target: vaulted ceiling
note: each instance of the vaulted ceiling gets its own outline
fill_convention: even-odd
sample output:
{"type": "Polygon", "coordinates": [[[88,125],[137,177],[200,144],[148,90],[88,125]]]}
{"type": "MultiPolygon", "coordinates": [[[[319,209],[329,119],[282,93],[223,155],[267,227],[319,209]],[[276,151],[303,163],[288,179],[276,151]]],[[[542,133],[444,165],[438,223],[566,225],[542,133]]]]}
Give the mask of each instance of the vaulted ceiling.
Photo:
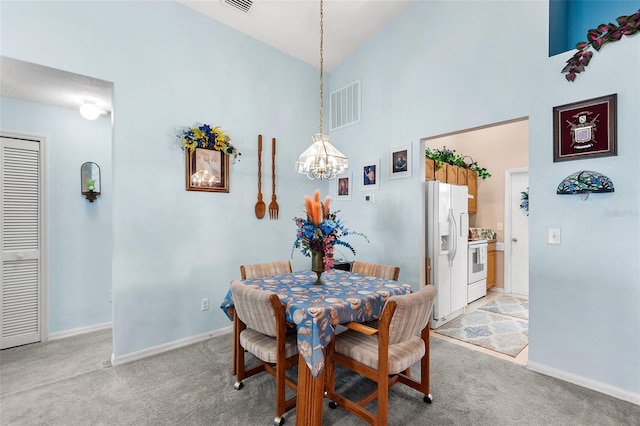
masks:
{"type": "MultiPolygon", "coordinates": [[[[287,53],[309,64],[319,67],[320,17],[320,0],[226,0],[197,1],[191,0],[176,0],[179,2],[213,19],[287,53]],[[245,5],[250,5],[245,13],[241,8],[245,5]]],[[[372,35],[404,7],[411,0],[324,0],[324,68],[329,72],[337,67],[342,61],[353,53],[372,35]]]]}

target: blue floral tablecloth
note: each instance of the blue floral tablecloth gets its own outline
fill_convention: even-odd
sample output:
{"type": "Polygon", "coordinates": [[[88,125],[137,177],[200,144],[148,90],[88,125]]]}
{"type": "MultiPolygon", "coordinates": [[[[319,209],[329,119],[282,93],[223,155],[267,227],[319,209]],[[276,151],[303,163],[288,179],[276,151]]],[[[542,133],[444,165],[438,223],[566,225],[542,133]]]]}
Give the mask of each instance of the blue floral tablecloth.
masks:
{"type": "MultiPolygon", "coordinates": [[[[334,270],[322,274],[324,285],[313,285],[317,275],[311,271],[307,271],[264,278],[241,281],[246,285],[252,286],[275,293],[286,307],[286,321],[296,324],[298,348],[315,378],[324,368],[324,359],[323,348],[329,344],[335,335],[335,326],[347,322],[365,322],[379,318],[388,296],[411,293],[411,285],[344,271],[334,270]]],[[[229,310],[233,305],[230,290],[220,306],[232,320],[229,310]]]]}

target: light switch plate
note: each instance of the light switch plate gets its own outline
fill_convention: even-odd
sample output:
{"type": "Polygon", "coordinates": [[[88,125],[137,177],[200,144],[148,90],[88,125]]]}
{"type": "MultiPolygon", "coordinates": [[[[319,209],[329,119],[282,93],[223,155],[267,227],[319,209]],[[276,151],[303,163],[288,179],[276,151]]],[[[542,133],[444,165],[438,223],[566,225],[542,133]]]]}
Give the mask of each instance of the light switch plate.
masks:
{"type": "Polygon", "coordinates": [[[560,229],[554,228],[549,228],[548,231],[548,244],[553,244],[558,245],[561,243],[561,239],[560,235],[561,235],[560,229]]]}

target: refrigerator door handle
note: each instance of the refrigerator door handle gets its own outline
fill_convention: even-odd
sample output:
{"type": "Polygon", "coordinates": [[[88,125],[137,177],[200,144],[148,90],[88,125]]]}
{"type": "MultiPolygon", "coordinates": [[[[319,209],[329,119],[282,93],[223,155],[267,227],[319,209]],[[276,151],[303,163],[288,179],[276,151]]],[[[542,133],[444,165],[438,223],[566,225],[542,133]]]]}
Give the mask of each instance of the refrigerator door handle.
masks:
{"type": "Polygon", "coordinates": [[[449,211],[449,222],[453,229],[453,233],[450,234],[450,246],[449,261],[449,265],[452,266],[454,260],[456,255],[457,249],[457,226],[452,208],[449,211]]]}

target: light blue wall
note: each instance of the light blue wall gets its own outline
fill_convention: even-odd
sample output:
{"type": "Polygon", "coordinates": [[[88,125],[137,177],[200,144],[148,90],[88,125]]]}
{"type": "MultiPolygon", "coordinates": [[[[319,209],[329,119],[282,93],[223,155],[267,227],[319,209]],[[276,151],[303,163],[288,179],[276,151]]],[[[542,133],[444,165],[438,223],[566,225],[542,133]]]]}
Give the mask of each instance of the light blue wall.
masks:
{"type": "MultiPolygon", "coordinates": [[[[334,132],[332,137],[350,158],[355,176],[361,161],[376,158],[381,159],[381,189],[374,194],[374,204],[364,204],[361,190],[356,191],[352,202],[340,206],[346,218],[358,217],[358,229],[373,237],[372,243],[359,248],[358,255],[375,262],[385,262],[401,265],[401,279],[417,285],[420,281],[419,253],[422,242],[417,238],[421,213],[420,194],[423,177],[424,152],[420,146],[420,139],[488,124],[528,116],[531,88],[523,83],[531,71],[523,67],[522,45],[537,38],[547,39],[544,29],[537,26],[524,26],[512,17],[521,13],[534,19],[547,14],[534,3],[504,2],[411,2],[382,30],[331,74],[331,87],[339,87],[358,79],[362,82],[362,123],[334,132]],[[413,171],[411,179],[389,179],[389,147],[409,143],[413,146],[413,171]],[[466,17],[463,32],[451,31],[451,22],[462,22],[466,17]],[[504,33],[519,34],[519,38],[503,37],[504,33]],[[470,38],[468,34],[482,35],[477,40],[470,38]]],[[[546,57],[546,47],[533,44],[527,48],[527,58],[533,63],[546,57]]]]}
{"type": "Polygon", "coordinates": [[[46,185],[48,241],[49,332],[54,333],[110,322],[112,318],[112,306],[108,299],[111,286],[112,221],[111,146],[111,117],[101,117],[93,122],[82,118],[78,111],[0,97],[0,130],[8,132],[46,137],[46,185]],[[80,167],[86,161],[94,161],[101,167],[102,193],[92,204],[80,193],[80,167]]]}
{"type": "Polygon", "coordinates": [[[530,117],[530,334],[529,363],[536,368],[619,395],[640,400],[640,268],[640,179],[638,167],[640,152],[637,140],[637,119],[640,108],[640,45],[637,37],[623,40],[596,53],[588,69],[570,84],[560,72],[566,56],[547,57],[548,3],[539,1],[491,2],[414,2],[410,3],[385,27],[331,74],[331,88],[362,79],[362,123],[334,132],[332,137],[355,164],[372,157],[382,158],[382,180],[373,204],[363,204],[357,191],[354,200],[341,207],[346,217],[358,216],[358,227],[377,241],[361,249],[359,254],[368,259],[401,265],[401,279],[417,283],[422,261],[417,237],[420,217],[419,190],[422,177],[420,139],[521,117],[530,117]],[[552,106],[610,94],[618,93],[618,156],[553,164],[552,147],[552,106]],[[570,173],[585,169],[597,170],[614,179],[616,193],[596,195],[584,202],[575,197],[555,195],[557,184],[570,173]],[[413,178],[388,181],[388,147],[413,142],[413,178]],[[547,229],[561,228],[562,245],[547,245],[547,229]],[[452,31],[452,23],[465,31],[452,31]]]}
{"type": "Polygon", "coordinates": [[[529,361],[533,363],[580,376],[611,390],[622,389],[635,394],[636,401],[640,401],[640,264],[640,174],[638,168],[640,156],[637,134],[638,112],[640,108],[640,37],[631,37],[607,46],[595,54],[585,72],[580,74],[574,83],[569,83],[557,74],[572,51],[546,60],[533,76],[532,85],[543,90],[533,100],[530,117],[530,201],[530,304],[531,308],[529,361]],[[617,156],[553,163],[550,145],[552,140],[551,107],[617,92],[617,156]],[[564,177],[579,170],[596,170],[610,177],[615,185],[615,193],[595,194],[585,201],[573,196],[556,196],[555,189],[564,177]],[[561,246],[547,245],[547,228],[561,228],[561,246]]]}
{"type": "MultiPolygon", "coordinates": [[[[560,72],[565,57],[548,58],[548,3],[540,1],[484,2],[415,2],[411,3],[329,77],[332,89],[361,78],[363,111],[361,123],[333,133],[332,140],[350,159],[355,178],[361,161],[380,157],[382,179],[373,204],[364,204],[356,185],[352,201],[338,204],[347,225],[367,234],[372,244],[356,244],[359,258],[401,265],[401,279],[417,286],[421,264],[420,217],[421,138],[527,116],[530,120],[530,283],[531,305],[529,362],[616,391],[640,395],[640,290],[638,285],[640,249],[638,147],[635,136],[639,96],[640,47],[635,37],[604,48],[575,83],[567,83],[560,72]],[[552,106],[618,92],[618,157],[556,163],[552,162],[552,106]],[[554,195],[558,182],[572,171],[588,167],[612,177],[617,192],[580,202],[578,198],[554,195]],[[389,146],[413,143],[413,177],[388,181],[389,146]],[[561,227],[563,243],[558,247],[545,244],[548,227],[561,227]]],[[[114,149],[114,353],[121,355],[229,325],[214,303],[222,298],[240,263],[289,257],[294,228],[289,219],[301,212],[301,198],[318,186],[295,175],[291,166],[317,124],[317,70],[172,3],[13,4],[2,6],[2,54],[114,81],[116,103],[114,149]],[[184,192],[183,154],[171,145],[170,128],[198,120],[222,125],[245,155],[232,169],[229,195],[184,192]],[[279,221],[257,221],[253,215],[255,199],[255,142],[257,133],[279,137],[279,201],[282,208],[279,221]],[[199,299],[209,296],[214,310],[199,312],[199,299]]],[[[309,260],[295,256],[294,269],[306,268],[309,260]]]]}
{"type": "MultiPolygon", "coordinates": [[[[2,55],[114,82],[113,211],[113,255],[114,353],[116,357],[231,325],[217,305],[222,301],[232,279],[239,277],[239,264],[290,258],[295,231],[293,217],[302,211],[303,197],[320,185],[296,174],[293,167],[297,155],[310,144],[310,137],[317,129],[318,97],[318,70],[203,16],[175,2],[2,2],[2,55]],[[204,122],[221,126],[243,154],[240,161],[231,167],[229,194],[185,192],[184,152],[174,144],[174,128],[204,122]],[[257,220],[254,213],[257,190],[257,134],[279,139],[276,169],[280,220],[257,220]],[[200,308],[200,299],[210,298],[211,310],[202,312],[200,308]]],[[[266,144],[263,168],[265,196],[270,196],[270,144],[266,144]]],[[[295,269],[307,268],[309,260],[296,253],[292,262],[295,269]]]]}

